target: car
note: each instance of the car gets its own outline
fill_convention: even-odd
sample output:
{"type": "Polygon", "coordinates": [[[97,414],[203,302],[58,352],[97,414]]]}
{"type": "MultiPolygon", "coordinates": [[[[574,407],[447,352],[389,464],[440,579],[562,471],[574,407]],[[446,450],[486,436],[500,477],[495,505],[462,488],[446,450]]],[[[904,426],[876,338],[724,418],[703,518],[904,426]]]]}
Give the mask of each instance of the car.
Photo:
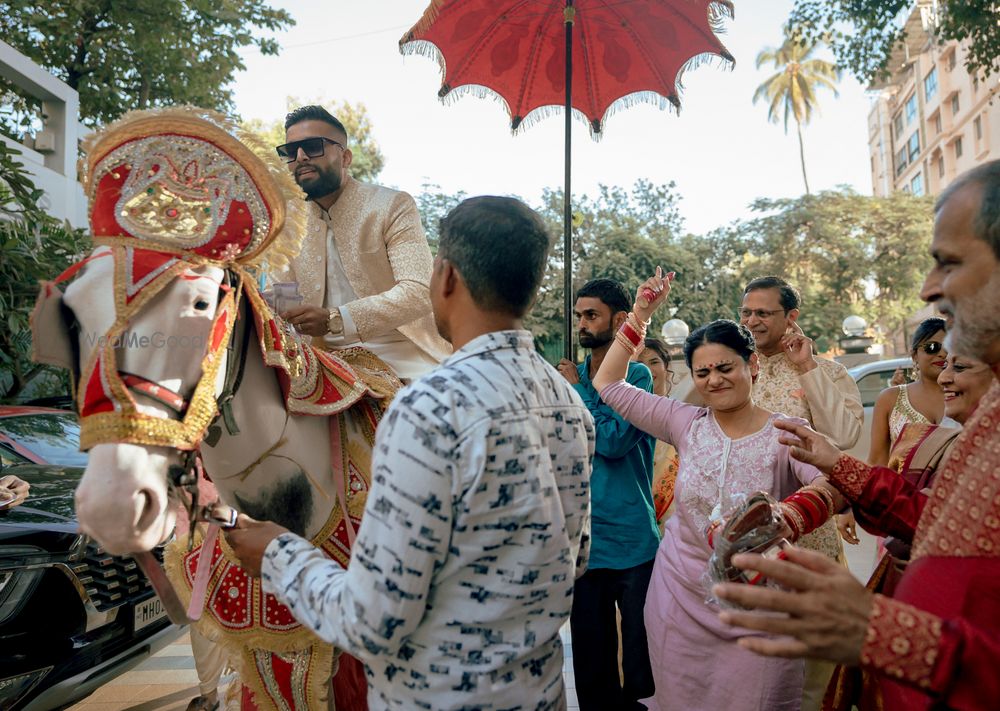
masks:
{"type": "Polygon", "coordinates": [[[26,463],[43,464],[53,464],[72,467],[86,467],[87,455],[79,450],[80,431],[76,414],[70,411],[46,407],[0,405],[0,466],[26,463]]]}
{"type": "Polygon", "coordinates": [[[61,708],[86,697],[99,687],[137,665],[185,633],[185,628],[171,624],[161,603],[132,557],[112,556],[78,530],[73,511],[74,492],[87,458],[77,450],[79,431],[74,413],[46,408],[1,407],[0,418],[0,476],[12,474],[29,483],[28,498],[19,506],[0,510],[0,710],[33,711],[61,708]]]}
{"type": "Polygon", "coordinates": [[[858,386],[864,411],[864,422],[860,438],[847,453],[863,461],[867,460],[870,448],[872,420],[875,401],[884,388],[890,387],[890,382],[897,369],[902,369],[909,381],[912,375],[913,365],[912,358],[902,357],[869,362],[857,365],[847,370],[858,386]]]}

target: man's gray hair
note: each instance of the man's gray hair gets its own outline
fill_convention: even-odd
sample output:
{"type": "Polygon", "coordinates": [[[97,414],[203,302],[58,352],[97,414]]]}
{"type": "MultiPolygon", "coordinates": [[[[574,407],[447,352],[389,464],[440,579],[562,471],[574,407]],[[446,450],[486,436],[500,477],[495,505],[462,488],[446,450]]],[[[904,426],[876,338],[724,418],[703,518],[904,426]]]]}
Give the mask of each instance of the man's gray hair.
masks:
{"type": "Polygon", "coordinates": [[[1000,260],[1000,160],[994,160],[976,167],[962,174],[942,192],[935,205],[935,213],[941,210],[945,203],[961,190],[970,185],[978,186],[981,190],[981,199],[980,210],[974,221],[975,236],[989,244],[998,260],[1000,260]]]}

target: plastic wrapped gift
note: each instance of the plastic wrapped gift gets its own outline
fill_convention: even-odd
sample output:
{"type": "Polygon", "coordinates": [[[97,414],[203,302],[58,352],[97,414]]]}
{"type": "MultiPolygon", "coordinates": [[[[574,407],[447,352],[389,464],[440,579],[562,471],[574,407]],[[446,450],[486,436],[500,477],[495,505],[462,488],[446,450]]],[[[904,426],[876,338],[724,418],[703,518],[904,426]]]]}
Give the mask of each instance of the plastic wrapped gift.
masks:
{"type": "Polygon", "coordinates": [[[778,502],[766,492],[758,492],[748,497],[736,506],[725,520],[709,537],[713,549],[708,566],[708,577],[711,584],[723,582],[735,582],[756,585],[768,584],[767,579],[759,572],[735,567],[732,563],[732,557],[740,553],[758,553],[769,558],[784,558],[783,549],[790,543],[787,539],[790,531],[778,502]]]}

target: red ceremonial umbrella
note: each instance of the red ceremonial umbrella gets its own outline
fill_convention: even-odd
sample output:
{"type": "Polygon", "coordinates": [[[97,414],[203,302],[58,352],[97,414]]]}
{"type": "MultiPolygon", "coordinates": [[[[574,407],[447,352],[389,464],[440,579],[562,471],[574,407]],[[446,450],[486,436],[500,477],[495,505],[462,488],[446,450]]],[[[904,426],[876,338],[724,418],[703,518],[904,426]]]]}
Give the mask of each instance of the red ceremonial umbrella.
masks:
{"type": "Polygon", "coordinates": [[[714,55],[730,63],[734,60],[715,35],[724,17],[732,17],[733,8],[730,0],[434,0],[418,23],[399,41],[402,53],[422,53],[438,58],[444,78],[438,94],[442,99],[467,91],[497,94],[507,106],[514,132],[545,116],[551,107],[565,107],[564,253],[565,313],[565,357],[572,359],[572,215],[570,199],[572,109],[587,121],[592,138],[600,139],[607,116],[618,108],[642,101],[679,109],[679,82],[684,70],[714,55]]]}

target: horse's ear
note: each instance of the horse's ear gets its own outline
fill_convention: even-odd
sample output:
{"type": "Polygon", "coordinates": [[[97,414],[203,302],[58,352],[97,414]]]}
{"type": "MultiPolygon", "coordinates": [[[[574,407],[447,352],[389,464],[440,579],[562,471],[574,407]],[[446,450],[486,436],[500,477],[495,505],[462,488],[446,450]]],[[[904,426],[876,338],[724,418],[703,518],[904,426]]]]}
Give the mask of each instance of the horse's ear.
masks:
{"type": "Polygon", "coordinates": [[[32,340],[32,358],[35,362],[63,368],[71,371],[75,371],[74,349],[69,333],[69,326],[64,319],[63,294],[53,282],[40,282],[40,290],[30,321],[32,340]]]}

